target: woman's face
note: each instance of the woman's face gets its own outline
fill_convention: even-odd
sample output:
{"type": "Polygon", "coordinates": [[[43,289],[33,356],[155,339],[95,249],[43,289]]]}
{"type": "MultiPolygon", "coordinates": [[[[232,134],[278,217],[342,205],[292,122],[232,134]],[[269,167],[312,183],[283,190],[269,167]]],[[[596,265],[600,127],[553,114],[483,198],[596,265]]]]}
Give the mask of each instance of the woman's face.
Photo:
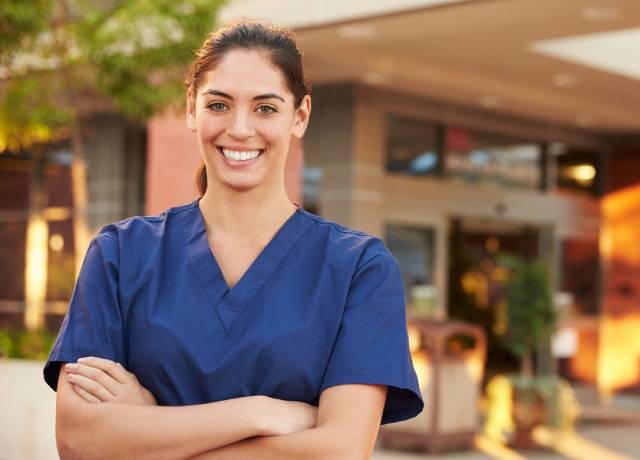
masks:
{"type": "Polygon", "coordinates": [[[285,78],[280,69],[271,63],[267,54],[263,51],[245,50],[238,49],[227,52],[214,68],[206,73],[195,94],[190,91],[188,95],[187,122],[189,129],[197,133],[200,150],[208,172],[209,186],[214,179],[221,184],[239,190],[248,190],[260,185],[270,187],[283,185],[285,164],[292,135],[301,139],[307,126],[311,107],[310,97],[306,95],[299,109],[294,109],[293,95],[287,88],[285,78]]]}

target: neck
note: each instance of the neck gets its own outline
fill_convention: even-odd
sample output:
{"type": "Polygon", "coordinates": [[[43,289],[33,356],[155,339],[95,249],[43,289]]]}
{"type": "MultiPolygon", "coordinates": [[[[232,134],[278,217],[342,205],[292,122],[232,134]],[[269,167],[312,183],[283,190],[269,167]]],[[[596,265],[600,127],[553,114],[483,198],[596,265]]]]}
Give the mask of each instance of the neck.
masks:
{"type": "Polygon", "coordinates": [[[259,239],[265,235],[269,235],[280,227],[295,211],[296,207],[287,196],[284,184],[274,190],[253,189],[244,191],[232,189],[213,182],[209,184],[206,192],[199,202],[199,206],[203,215],[207,228],[213,230],[219,235],[227,235],[242,239],[259,239]]]}

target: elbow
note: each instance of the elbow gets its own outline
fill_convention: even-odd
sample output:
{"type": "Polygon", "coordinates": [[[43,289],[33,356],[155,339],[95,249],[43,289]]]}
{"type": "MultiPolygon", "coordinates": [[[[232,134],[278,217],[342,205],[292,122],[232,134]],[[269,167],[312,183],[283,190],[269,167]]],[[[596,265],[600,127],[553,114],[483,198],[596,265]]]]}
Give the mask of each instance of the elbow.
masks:
{"type": "Polygon", "coordinates": [[[56,444],[59,456],[61,460],[78,460],[83,458],[87,458],[88,449],[83,448],[84,442],[84,438],[83,431],[77,421],[58,414],[56,421],[56,444]]]}
{"type": "Polygon", "coordinates": [[[82,447],[80,447],[81,443],[79,431],[73,428],[68,421],[60,421],[60,417],[57,417],[56,430],[56,443],[58,454],[61,460],[77,460],[81,458],[82,447]]]}
{"type": "Polygon", "coordinates": [[[95,437],[90,438],[88,431],[77,428],[64,428],[60,429],[56,428],[56,443],[58,454],[61,460],[96,460],[114,458],[107,449],[98,449],[95,437]]]}
{"type": "Polygon", "coordinates": [[[104,445],[105,444],[96,433],[98,432],[95,420],[97,415],[98,406],[97,404],[92,407],[86,407],[91,403],[87,403],[87,406],[76,405],[72,408],[59,407],[56,414],[56,446],[61,460],[71,460],[108,458],[109,454],[108,449],[97,448],[104,445]]]}
{"type": "Polygon", "coordinates": [[[75,460],[81,458],[72,447],[73,444],[70,441],[67,436],[57,435],[56,438],[56,442],[58,454],[61,460],[75,460]]]}

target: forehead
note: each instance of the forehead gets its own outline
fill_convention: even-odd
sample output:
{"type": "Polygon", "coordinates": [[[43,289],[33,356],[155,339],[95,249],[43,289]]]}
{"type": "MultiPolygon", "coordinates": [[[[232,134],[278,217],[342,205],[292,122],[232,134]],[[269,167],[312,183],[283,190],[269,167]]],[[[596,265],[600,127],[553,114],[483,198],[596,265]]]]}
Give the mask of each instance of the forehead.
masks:
{"type": "Polygon", "coordinates": [[[286,99],[292,96],[289,91],[282,71],[272,63],[266,51],[244,50],[239,49],[227,52],[214,68],[208,71],[205,75],[199,89],[200,93],[212,88],[228,93],[235,97],[251,97],[258,94],[273,92],[282,96],[286,99]]]}

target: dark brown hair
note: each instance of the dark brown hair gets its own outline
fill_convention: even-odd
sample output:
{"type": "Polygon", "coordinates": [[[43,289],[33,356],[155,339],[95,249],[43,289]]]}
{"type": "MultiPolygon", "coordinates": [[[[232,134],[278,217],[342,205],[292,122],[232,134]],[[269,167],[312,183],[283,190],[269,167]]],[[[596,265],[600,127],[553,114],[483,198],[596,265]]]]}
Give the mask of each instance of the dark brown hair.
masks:
{"type": "MultiPolygon", "coordinates": [[[[184,82],[186,89],[196,91],[206,73],[214,68],[224,56],[228,52],[235,49],[256,50],[263,50],[268,53],[272,63],[281,70],[285,78],[288,89],[294,95],[294,108],[299,108],[303,98],[306,94],[310,94],[310,87],[305,79],[302,62],[302,55],[297,46],[295,34],[291,30],[277,27],[267,22],[246,19],[242,19],[227,24],[220,29],[210,34],[196,53],[196,57],[184,82]]],[[[207,186],[206,168],[203,161],[196,171],[196,183],[200,194],[204,196],[207,186]]]]}

